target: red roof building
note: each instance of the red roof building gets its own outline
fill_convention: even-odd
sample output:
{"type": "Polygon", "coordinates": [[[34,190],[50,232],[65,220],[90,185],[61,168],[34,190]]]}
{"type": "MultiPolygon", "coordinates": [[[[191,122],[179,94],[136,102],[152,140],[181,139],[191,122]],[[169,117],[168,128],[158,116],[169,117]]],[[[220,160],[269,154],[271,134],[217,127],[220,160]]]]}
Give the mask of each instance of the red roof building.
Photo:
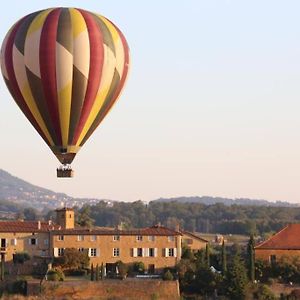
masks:
{"type": "Polygon", "coordinates": [[[289,224],[287,226],[267,240],[259,244],[255,248],[255,253],[256,259],[266,260],[272,262],[274,262],[283,256],[300,256],[300,224],[289,224]]]}

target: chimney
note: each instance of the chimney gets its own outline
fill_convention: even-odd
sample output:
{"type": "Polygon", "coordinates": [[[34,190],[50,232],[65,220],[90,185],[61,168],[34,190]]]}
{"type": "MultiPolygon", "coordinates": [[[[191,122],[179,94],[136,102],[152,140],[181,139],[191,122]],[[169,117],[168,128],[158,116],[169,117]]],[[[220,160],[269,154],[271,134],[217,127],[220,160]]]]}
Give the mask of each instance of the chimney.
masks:
{"type": "Polygon", "coordinates": [[[52,220],[48,220],[48,224],[49,226],[52,225],[52,220]]]}
{"type": "Polygon", "coordinates": [[[38,226],[38,230],[42,229],[41,228],[41,221],[39,220],[37,224],[38,226]]]}

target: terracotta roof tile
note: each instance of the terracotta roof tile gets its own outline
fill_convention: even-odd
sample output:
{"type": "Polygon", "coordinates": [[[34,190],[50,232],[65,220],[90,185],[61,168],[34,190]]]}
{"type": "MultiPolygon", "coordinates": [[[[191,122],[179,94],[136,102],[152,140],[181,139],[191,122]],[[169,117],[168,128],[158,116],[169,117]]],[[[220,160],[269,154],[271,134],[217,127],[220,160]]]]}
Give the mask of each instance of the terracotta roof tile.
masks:
{"type": "Polygon", "coordinates": [[[60,226],[54,224],[52,225],[47,222],[40,222],[40,229],[38,229],[38,221],[0,221],[0,232],[40,232],[59,229],[60,226]]]}
{"type": "Polygon", "coordinates": [[[300,250],[300,238],[299,240],[300,232],[300,224],[290,224],[284,228],[280,231],[267,240],[259,244],[254,248],[257,249],[277,249],[288,250],[286,249],[295,250],[300,250]]]}
{"type": "Polygon", "coordinates": [[[76,235],[149,235],[172,236],[181,235],[181,233],[171,229],[161,226],[154,226],[152,227],[142,228],[138,229],[122,230],[107,228],[108,229],[102,228],[101,229],[93,228],[89,229],[85,228],[63,229],[54,231],[53,234],[76,235]]]}

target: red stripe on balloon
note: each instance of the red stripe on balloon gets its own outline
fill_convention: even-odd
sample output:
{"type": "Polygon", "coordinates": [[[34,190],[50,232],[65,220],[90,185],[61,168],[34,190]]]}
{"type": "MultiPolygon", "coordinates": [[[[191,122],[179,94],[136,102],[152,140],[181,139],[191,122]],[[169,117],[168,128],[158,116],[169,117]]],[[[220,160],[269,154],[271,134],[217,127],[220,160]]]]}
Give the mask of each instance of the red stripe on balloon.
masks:
{"type": "MultiPolygon", "coordinates": [[[[122,75],[120,81],[116,90],[108,106],[104,110],[100,119],[97,123],[99,125],[108,113],[118,98],[123,88],[126,81],[127,75],[128,75],[129,63],[130,58],[129,57],[129,48],[125,38],[119,29],[111,22],[115,27],[121,39],[123,45],[124,53],[124,66],[122,75]]],[[[85,136],[80,146],[82,146],[85,142],[92,134],[96,128],[95,126],[94,130],[91,131],[87,133],[87,136],[85,136]]]]}
{"type": "Polygon", "coordinates": [[[44,140],[49,146],[49,142],[41,129],[35,119],[27,105],[23,97],[17,82],[14,70],[13,63],[13,47],[16,34],[22,23],[26,18],[26,16],[18,22],[13,29],[8,38],[6,46],[4,50],[4,61],[7,71],[8,76],[8,80],[6,83],[15,101],[26,117],[44,140]]]}
{"type": "Polygon", "coordinates": [[[57,8],[50,12],[45,21],[41,32],[39,57],[41,77],[44,93],[48,109],[52,122],[57,139],[58,143],[62,146],[62,141],[59,115],[58,104],[57,86],[56,79],[56,42],[58,22],[61,9],[57,8]]]}
{"type": "Polygon", "coordinates": [[[72,144],[76,144],[90,113],[96,97],[99,87],[101,79],[103,66],[104,56],[104,51],[102,34],[93,16],[89,13],[83,10],[78,9],[82,15],[86,23],[87,28],[89,37],[90,49],[90,60],[88,80],[87,88],[79,122],[77,127],[75,133],[72,144]]]}

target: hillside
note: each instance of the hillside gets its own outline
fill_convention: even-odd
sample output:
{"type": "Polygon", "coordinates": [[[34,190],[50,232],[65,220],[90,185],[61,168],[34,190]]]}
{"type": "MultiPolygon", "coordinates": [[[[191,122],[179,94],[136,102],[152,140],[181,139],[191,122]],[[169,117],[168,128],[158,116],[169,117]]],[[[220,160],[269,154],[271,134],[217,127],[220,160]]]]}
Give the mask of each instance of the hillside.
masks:
{"type": "MultiPolygon", "coordinates": [[[[12,175],[0,168],[0,218],[1,216],[1,212],[15,212],[26,207],[32,207],[41,211],[44,210],[52,210],[65,205],[72,207],[73,206],[77,206],[81,207],[85,204],[94,205],[100,201],[100,199],[88,198],[77,198],[71,197],[63,193],[57,193],[48,189],[34,185],[12,175]]],[[[169,202],[188,203],[199,203],[207,205],[212,205],[218,203],[222,203],[228,206],[234,205],[257,206],[289,207],[299,207],[299,205],[281,201],[271,202],[264,200],[240,199],[233,199],[217,197],[203,196],[201,197],[188,197],[166,198],[161,198],[153,201],[169,203],[169,202]]],[[[103,200],[106,202],[113,202],[110,200],[103,200]]]]}
{"type": "Polygon", "coordinates": [[[225,205],[229,206],[234,205],[257,206],[261,206],[284,207],[299,207],[299,204],[298,204],[282,201],[271,202],[266,200],[259,200],[244,198],[238,198],[234,199],[218,197],[202,196],[203,197],[194,196],[192,197],[186,197],[164,198],[160,198],[153,201],[169,203],[171,202],[186,203],[199,203],[207,205],[212,205],[218,203],[222,203],[225,205]]]}
{"type": "Polygon", "coordinates": [[[65,204],[69,206],[81,206],[84,204],[94,204],[100,200],[98,199],[92,199],[74,198],[67,195],[63,193],[57,193],[47,189],[33,185],[21,179],[16,177],[1,169],[0,170],[0,211],[15,211],[12,209],[16,206],[21,207],[33,207],[38,210],[49,209],[55,209],[64,205],[65,204]],[[11,204],[7,210],[1,206],[11,204]]]}

